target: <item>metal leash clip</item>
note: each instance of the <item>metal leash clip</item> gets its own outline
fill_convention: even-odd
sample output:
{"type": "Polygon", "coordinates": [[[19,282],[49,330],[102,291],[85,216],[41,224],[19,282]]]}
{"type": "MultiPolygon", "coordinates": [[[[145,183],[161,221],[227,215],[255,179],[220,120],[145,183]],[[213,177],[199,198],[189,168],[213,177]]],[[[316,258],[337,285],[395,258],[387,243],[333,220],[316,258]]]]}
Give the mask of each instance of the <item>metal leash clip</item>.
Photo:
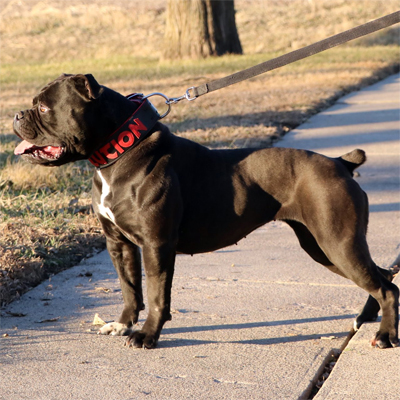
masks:
{"type": "Polygon", "coordinates": [[[190,95],[190,90],[194,89],[195,88],[194,86],[187,89],[185,94],[182,96],[175,98],[171,98],[168,100],[167,100],[166,104],[175,104],[180,101],[185,99],[189,101],[192,101],[196,99],[197,98],[196,96],[192,97],[190,95]]]}
{"type": "Polygon", "coordinates": [[[154,96],[159,96],[163,97],[166,101],[165,102],[166,105],[168,105],[168,109],[165,113],[160,116],[160,119],[162,119],[168,115],[171,110],[171,104],[175,104],[182,100],[186,100],[191,101],[195,100],[198,96],[191,97],[190,92],[190,90],[194,89],[194,87],[191,87],[186,90],[186,93],[182,96],[175,98],[170,98],[164,94],[159,92],[155,92],[145,96],[143,96],[143,100],[144,99],[154,96]]]}

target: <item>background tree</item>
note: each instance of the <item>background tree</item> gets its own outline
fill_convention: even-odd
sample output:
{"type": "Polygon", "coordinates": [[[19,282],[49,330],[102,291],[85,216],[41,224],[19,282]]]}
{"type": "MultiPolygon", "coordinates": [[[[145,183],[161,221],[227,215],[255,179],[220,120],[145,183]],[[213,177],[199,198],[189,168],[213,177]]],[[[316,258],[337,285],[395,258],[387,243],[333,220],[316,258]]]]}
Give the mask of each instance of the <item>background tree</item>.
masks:
{"type": "Polygon", "coordinates": [[[213,55],[217,56],[228,53],[242,54],[242,48],[237,31],[235,19],[234,0],[168,0],[167,5],[165,39],[163,53],[163,58],[167,59],[186,58],[203,58],[213,55]]]}

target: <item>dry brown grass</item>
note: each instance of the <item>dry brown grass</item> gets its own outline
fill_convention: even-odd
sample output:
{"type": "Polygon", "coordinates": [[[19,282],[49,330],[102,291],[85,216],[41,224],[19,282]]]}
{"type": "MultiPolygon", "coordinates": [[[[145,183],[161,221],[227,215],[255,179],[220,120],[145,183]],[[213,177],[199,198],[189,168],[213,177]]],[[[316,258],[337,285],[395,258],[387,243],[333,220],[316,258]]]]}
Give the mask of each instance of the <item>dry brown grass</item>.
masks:
{"type": "MultiPolygon", "coordinates": [[[[1,0],[1,12],[0,33],[2,37],[2,61],[6,63],[26,62],[34,60],[38,61],[49,60],[58,63],[73,58],[95,58],[100,59],[115,55],[130,55],[159,58],[161,52],[165,22],[165,0],[144,1],[140,0],[70,0],[66,2],[62,0],[1,0]]],[[[235,0],[237,26],[243,49],[245,54],[265,53],[298,48],[397,10],[400,4],[396,0],[235,0]]],[[[399,40],[397,35],[385,35],[384,44],[399,40]]]]}
{"type": "Polygon", "coordinates": [[[18,297],[28,289],[47,279],[58,272],[75,265],[84,258],[105,247],[103,238],[94,215],[86,208],[81,207],[79,213],[86,214],[80,223],[69,224],[65,227],[65,222],[57,227],[51,226],[44,226],[40,218],[14,218],[8,222],[0,223],[0,229],[2,233],[0,256],[1,269],[0,282],[0,306],[5,304],[18,297]]]}
{"type": "MultiPolygon", "coordinates": [[[[1,69],[0,138],[0,306],[51,274],[73,265],[95,248],[104,248],[104,242],[98,223],[90,208],[91,167],[85,162],[52,169],[28,166],[13,156],[13,149],[18,140],[12,133],[12,117],[16,111],[29,107],[33,95],[47,82],[63,72],[94,74],[100,82],[122,93],[161,91],[170,96],[181,95],[190,86],[221,77],[394,11],[398,8],[398,0],[236,0],[238,30],[245,56],[228,56],[200,61],[158,61],[163,40],[165,1],[117,0],[69,0],[23,0],[23,8],[20,0],[0,0],[1,69]]],[[[288,131],[344,94],[380,79],[399,69],[399,28],[395,27],[350,44],[202,97],[193,102],[183,102],[175,106],[165,122],[178,134],[211,146],[235,147],[269,145],[288,131]]]]}
{"type": "Polygon", "coordinates": [[[75,264],[98,249],[104,249],[105,243],[98,222],[91,209],[90,183],[91,169],[86,165],[68,165],[58,169],[41,168],[37,166],[28,166],[24,163],[8,163],[0,172],[0,305],[8,302],[17,297],[27,289],[56,273],[75,264]]]}

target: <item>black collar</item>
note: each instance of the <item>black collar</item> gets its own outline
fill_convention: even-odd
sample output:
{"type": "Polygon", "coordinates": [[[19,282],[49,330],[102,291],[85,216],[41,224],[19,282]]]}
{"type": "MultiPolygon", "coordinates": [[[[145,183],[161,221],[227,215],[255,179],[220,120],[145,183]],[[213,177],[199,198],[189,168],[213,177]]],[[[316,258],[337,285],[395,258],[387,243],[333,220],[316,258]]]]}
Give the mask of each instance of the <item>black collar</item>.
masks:
{"type": "Polygon", "coordinates": [[[135,111],[122,125],[107,138],[105,143],[98,147],[90,157],[89,160],[96,168],[105,168],[117,161],[122,156],[148,136],[151,130],[160,118],[159,114],[149,100],[143,98],[143,94],[134,94],[126,97],[131,101],[138,103],[139,107],[135,111]]]}

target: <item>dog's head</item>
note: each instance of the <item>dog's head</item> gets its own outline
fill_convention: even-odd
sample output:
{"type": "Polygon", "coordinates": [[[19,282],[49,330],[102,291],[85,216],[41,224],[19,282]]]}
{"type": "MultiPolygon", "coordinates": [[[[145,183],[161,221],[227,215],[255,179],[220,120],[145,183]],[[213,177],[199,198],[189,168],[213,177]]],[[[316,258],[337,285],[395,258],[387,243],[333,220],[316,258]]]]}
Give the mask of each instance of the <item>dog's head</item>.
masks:
{"type": "MultiPolygon", "coordinates": [[[[58,166],[69,162],[89,158],[99,139],[114,129],[115,122],[107,113],[104,93],[113,91],[98,84],[92,75],[68,75],[64,74],[44,87],[34,99],[32,108],[15,114],[13,126],[15,134],[24,140],[16,148],[14,153],[23,157],[32,163],[48,166],[58,166]]],[[[113,92],[116,96],[124,97],[113,92]]]]}

